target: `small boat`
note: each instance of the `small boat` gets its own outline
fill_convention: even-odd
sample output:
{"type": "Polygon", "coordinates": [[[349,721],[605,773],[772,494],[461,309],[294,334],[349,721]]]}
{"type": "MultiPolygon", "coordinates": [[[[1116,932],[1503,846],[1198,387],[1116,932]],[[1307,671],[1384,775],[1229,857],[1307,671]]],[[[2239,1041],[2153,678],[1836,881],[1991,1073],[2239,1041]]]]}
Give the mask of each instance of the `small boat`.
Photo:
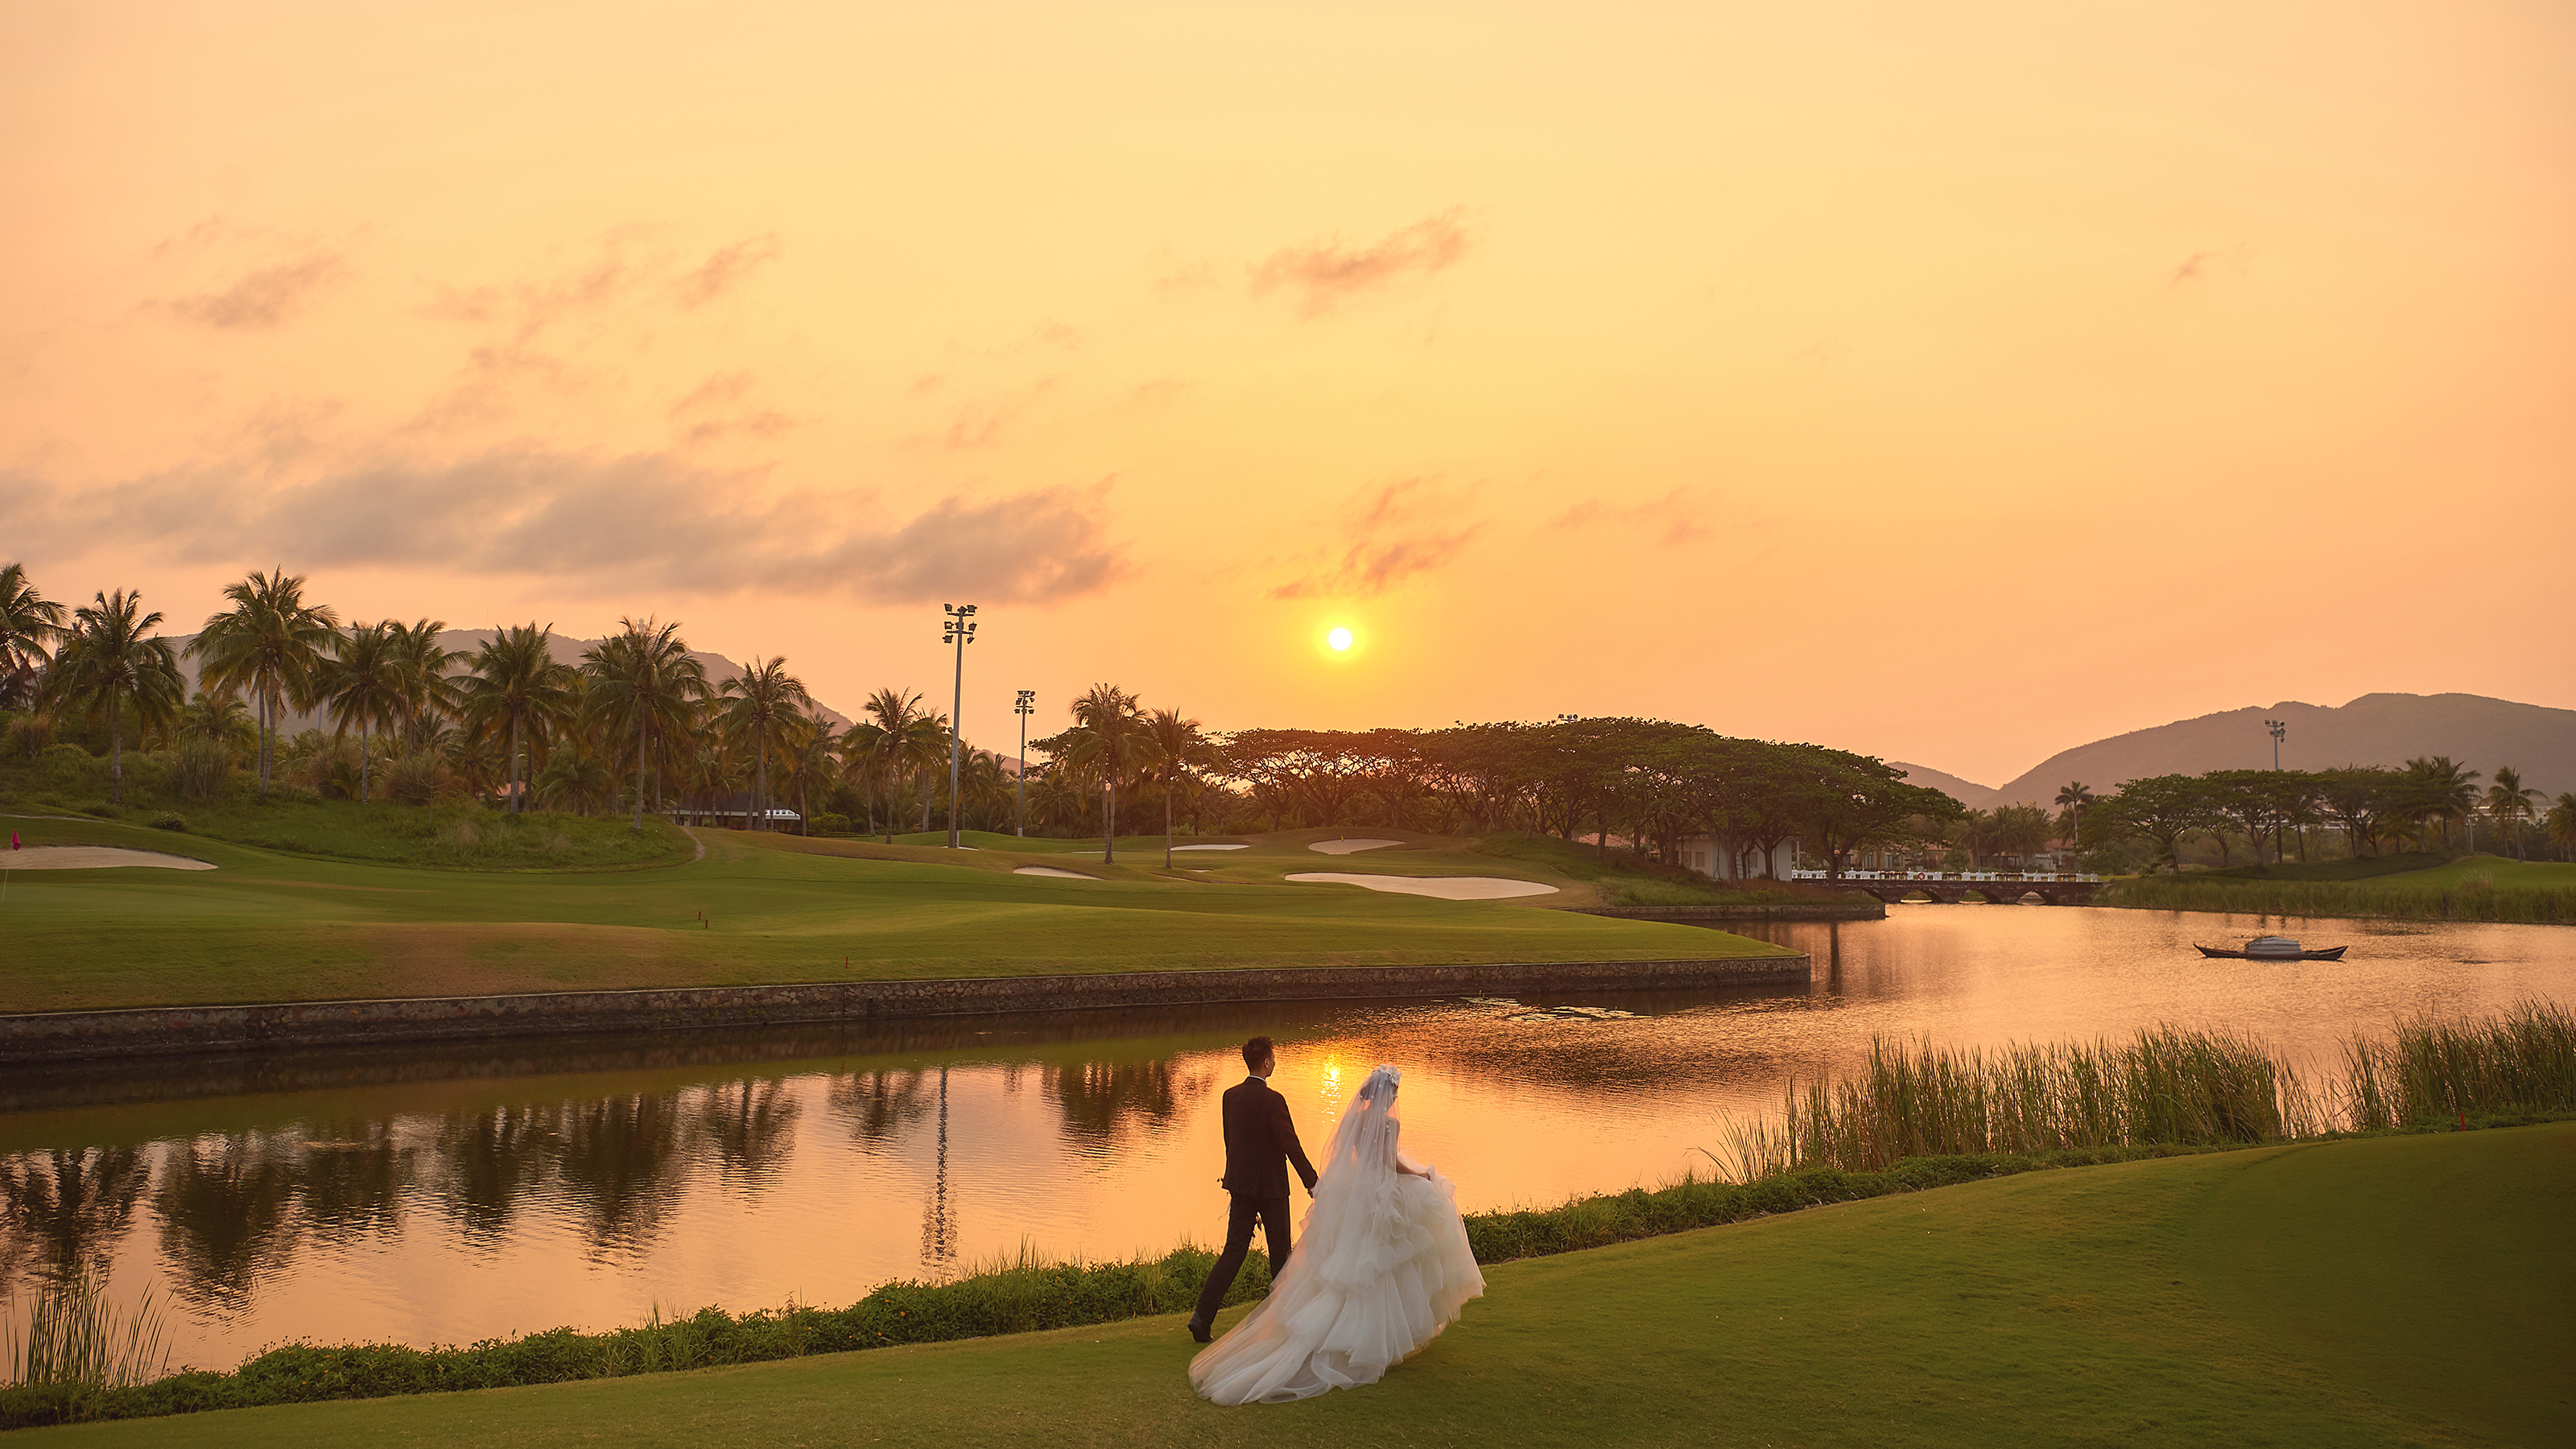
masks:
{"type": "Polygon", "coordinates": [[[2274,935],[2250,939],[2240,948],[2233,949],[2194,945],[2204,958],[2260,960],[2307,960],[2340,961],[2348,947],[2342,946],[2320,949],[2305,949],[2295,939],[2274,935]]]}

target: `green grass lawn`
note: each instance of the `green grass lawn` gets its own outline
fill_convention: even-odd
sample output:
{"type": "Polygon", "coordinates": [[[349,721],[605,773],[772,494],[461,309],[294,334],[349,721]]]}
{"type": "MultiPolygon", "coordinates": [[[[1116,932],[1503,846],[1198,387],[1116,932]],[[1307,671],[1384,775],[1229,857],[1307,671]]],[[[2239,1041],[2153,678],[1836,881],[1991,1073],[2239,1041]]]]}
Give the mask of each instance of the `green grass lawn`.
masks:
{"type": "Polygon", "coordinates": [[[1459,1325],[1377,1385],[1294,1405],[1216,1409],[1190,1394],[1179,1318],[797,1360],[731,1369],[402,1399],[330,1403],[31,1431],[29,1443],[184,1446],[350,1443],[512,1446],[580,1442],[627,1445],[1567,1445],[2547,1445],[2565,1442],[2576,1398],[2576,1124],[2321,1143],[2017,1176],[1497,1267],[1459,1325]]]}
{"type": "Polygon", "coordinates": [[[612,871],[477,871],[330,860],[115,822],[8,820],[32,844],[113,844],[189,855],[220,867],[204,873],[138,868],[13,873],[0,904],[0,1011],[612,988],[1253,966],[1667,958],[1768,954],[1781,949],[1708,929],[1581,916],[1515,902],[1448,902],[1282,880],[1297,870],[1504,875],[1561,887],[1547,904],[1595,900],[1593,888],[1543,865],[1475,855],[1466,841],[1414,838],[1405,847],[1334,859],[1304,848],[1327,830],[1258,837],[1247,851],[1191,853],[1173,872],[1140,849],[1107,866],[1059,843],[976,836],[977,850],[696,830],[705,859],[612,871]],[[1027,862],[1079,870],[1097,880],[1013,875],[1027,862]]]}
{"type": "Polygon", "coordinates": [[[2461,858],[2439,866],[2380,877],[2373,883],[2390,886],[2416,886],[2433,889],[2453,890],[2482,884],[2501,889],[2522,888],[2576,889],[2576,864],[2553,862],[2519,862],[2510,858],[2481,855],[2461,858]]]}

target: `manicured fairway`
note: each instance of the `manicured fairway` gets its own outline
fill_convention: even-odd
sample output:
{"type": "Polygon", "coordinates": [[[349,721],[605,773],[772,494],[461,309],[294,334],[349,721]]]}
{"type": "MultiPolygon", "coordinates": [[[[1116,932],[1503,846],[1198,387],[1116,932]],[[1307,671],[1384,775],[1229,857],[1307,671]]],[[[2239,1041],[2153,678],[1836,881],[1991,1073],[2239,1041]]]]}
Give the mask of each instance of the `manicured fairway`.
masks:
{"type": "Polygon", "coordinates": [[[182,1446],[355,1443],[443,1445],[1523,1445],[2556,1445],[2576,1414],[2576,1123],[2544,1127],[2322,1144],[2034,1174],[1499,1267],[1461,1325],[1376,1386],[1294,1405],[1216,1409],[1192,1397],[1183,1376],[1190,1349],[1177,1319],[644,1378],[214,1414],[33,1432],[29,1443],[182,1446]]]}
{"type": "MultiPolygon", "coordinates": [[[[1056,843],[977,837],[977,851],[700,831],[704,860],[622,871],[490,873],[364,864],[291,855],[126,825],[46,820],[10,822],[33,844],[113,844],[190,854],[220,867],[203,873],[139,868],[14,873],[0,910],[0,1011],[661,986],[1253,966],[1704,957],[1772,953],[1778,948],[1706,929],[1573,915],[1514,903],[1436,901],[1281,881],[1331,859],[1304,848],[1320,831],[1259,838],[1250,850],[1183,857],[1203,869],[1162,870],[1160,853],[1123,848],[1115,866],[1056,843]],[[1082,870],[1096,881],[1013,875],[1014,866],[1036,862],[1082,870]]],[[[1562,887],[1546,901],[1588,901],[1593,889],[1540,864],[1471,855],[1455,840],[1339,861],[1337,868],[1512,876],[1562,887]]]]}
{"type": "Polygon", "coordinates": [[[2417,886],[2450,890],[2481,883],[2501,889],[2576,889],[2576,864],[2557,862],[2526,862],[2505,858],[2481,856],[2459,860],[2434,868],[2376,877],[2369,883],[2384,886],[2417,886]]]}

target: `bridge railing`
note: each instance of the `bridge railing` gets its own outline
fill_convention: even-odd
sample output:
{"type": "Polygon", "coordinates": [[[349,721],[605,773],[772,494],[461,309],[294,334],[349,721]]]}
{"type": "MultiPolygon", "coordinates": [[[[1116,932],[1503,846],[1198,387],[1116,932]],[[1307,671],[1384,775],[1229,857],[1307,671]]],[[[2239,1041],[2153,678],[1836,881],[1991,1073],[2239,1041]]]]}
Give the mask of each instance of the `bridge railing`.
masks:
{"type": "Polygon", "coordinates": [[[1954,872],[1911,870],[1845,870],[1836,878],[1823,869],[1793,869],[1789,879],[1803,881],[1817,881],[1918,882],[1969,885],[1988,882],[2077,883],[2098,883],[2106,879],[2098,874],[2061,872],[1959,871],[1954,872]]]}

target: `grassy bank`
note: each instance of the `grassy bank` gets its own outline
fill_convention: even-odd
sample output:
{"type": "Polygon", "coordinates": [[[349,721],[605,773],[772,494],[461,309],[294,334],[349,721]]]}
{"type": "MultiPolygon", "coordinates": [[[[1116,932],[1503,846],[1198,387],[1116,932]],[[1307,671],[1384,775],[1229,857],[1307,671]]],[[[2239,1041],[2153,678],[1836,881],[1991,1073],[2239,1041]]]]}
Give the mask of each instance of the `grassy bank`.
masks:
{"type": "Polygon", "coordinates": [[[2120,907],[2328,918],[2576,924],[2576,866],[2477,859],[2426,869],[2347,880],[2220,877],[2214,875],[2154,876],[2110,882],[2095,898],[2095,904],[2120,907]]]}
{"type": "Polygon", "coordinates": [[[1257,838],[1246,851],[1199,853],[1178,870],[1125,848],[1114,866],[1049,844],[979,836],[976,850],[696,830],[706,858],[619,872],[516,872],[369,864],[281,852],[117,822],[13,820],[30,844],[109,844],[186,854],[219,867],[203,873],[133,868],[13,873],[0,907],[11,950],[0,954],[0,1011],[787,982],[1280,966],[1684,958],[1774,954],[1782,948],[1693,927],[1589,917],[1512,902],[1451,902],[1285,880],[1306,871],[1513,875],[1555,888],[1536,902],[1589,903],[1591,887],[1537,864],[1511,866],[1471,853],[1470,842],[1415,839],[1389,850],[1336,858],[1306,848],[1321,830],[1257,838]],[[1022,864],[1074,870],[1082,879],[1014,874],[1022,864]]]}
{"type": "Polygon", "coordinates": [[[2562,1367],[2576,1352],[2576,1249],[2562,1229],[2576,1209],[2576,1127],[2564,1125],[2275,1147],[2014,1176],[1497,1266],[1462,1322],[1375,1386],[1290,1406],[1216,1409],[1189,1393],[1179,1316],[676,1374],[386,1400],[311,1404],[33,1431],[28,1443],[211,1445],[343,1442],[512,1445],[578,1438],[635,1445],[1087,1444],[1308,1446],[1361,1443],[1965,1445],[2008,1443],[2547,1444],[2576,1411],[2562,1367]]]}

